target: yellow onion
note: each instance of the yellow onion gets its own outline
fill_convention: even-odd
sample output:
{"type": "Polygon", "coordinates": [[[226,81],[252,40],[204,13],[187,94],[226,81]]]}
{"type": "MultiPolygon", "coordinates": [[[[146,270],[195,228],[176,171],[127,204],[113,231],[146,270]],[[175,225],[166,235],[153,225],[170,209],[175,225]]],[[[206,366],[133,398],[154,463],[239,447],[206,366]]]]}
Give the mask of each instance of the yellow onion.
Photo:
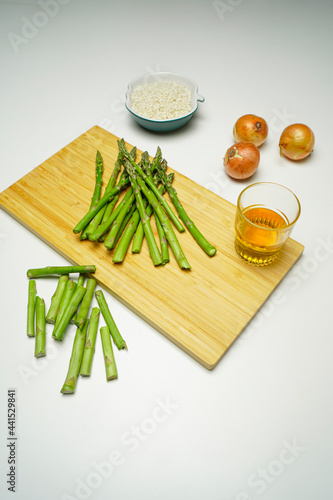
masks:
{"type": "Polygon", "coordinates": [[[258,149],[253,143],[239,142],[228,148],[224,157],[224,164],[226,173],[231,177],[235,179],[245,179],[253,175],[256,171],[259,165],[260,159],[260,154],[258,149]]]}
{"type": "Polygon", "coordinates": [[[306,125],[300,123],[296,123],[289,126],[285,128],[281,135],[279,143],[280,151],[281,154],[289,159],[294,160],[300,160],[306,158],[313,150],[315,139],[314,135],[311,129],[306,125]]]}
{"type": "Polygon", "coordinates": [[[262,145],[265,141],[267,137],[268,133],[268,126],[265,120],[262,118],[252,114],[246,114],[238,119],[235,124],[233,130],[234,138],[236,142],[250,142],[254,144],[258,147],[262,145]]]}

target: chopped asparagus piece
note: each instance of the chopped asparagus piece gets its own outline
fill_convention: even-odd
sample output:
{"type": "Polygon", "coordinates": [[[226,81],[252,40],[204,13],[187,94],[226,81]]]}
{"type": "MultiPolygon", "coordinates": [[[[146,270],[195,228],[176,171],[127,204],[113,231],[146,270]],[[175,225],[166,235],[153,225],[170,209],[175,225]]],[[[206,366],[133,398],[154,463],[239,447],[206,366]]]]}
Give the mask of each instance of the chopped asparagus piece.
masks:
{"type": "Polygon", "coordinates": [[[94,293],[95,288],[97,283],[96,282],[93,278],[87,280],[86,285],[86,292],[82,300],[75,324],[79,327],[82,327],[86,320],[88,316],[90,307],[94,293]]]}
{"type": "Polygon", "coordinates": [[[45,301],[38,296],[36,298],[36,325],[35,348],[35,357],[39,358],[46,355],[46,346],[45,348],[46,340],[46,332],[45,309],[45,301]]]}
{"type": "Polygon", "coordinates": [[[56,319],[58,312],[59,306],[69,278],[69,276],[65,274],[59,277],[56,289],[51,299],[51,304],[46,316],[46,322],[50,324],[55,324],[56,319]]]}
{"type": "Polygon", "coordinates": [[[64,394],[71,394],[75,392],[77,380],[80,371],[85,343],[86,335],[88,325],[88,321],[87,319],[82,329],[77,328],[73,344],[72,351],[67,374],[64,384],[60,392],[64,394]]]}
{"type": "Polygon", "coordinates": [[[91,313],[89,322],[89,326],[86,338],[85,346],[80,371],[80,376],[90,376],[93,357],[94,356],[96,339],[97,335],[100,312],[99,307],[94,307],[91,313]]]}
{"type": "Polygon", "coordinates": [[[121,335],[115,323],[110,311],[104,295],[101,290],[98,290],[94,293],[106,324],[109,328],[114,342],[118,349],[127,349],[126,344],[121,335]]]}
{"type": "Polygon", "coordinates": [[[100,328],[102,347],[106,373],[106,380],[109,381],[116,379],[118,377],[117,370],[112,345],[109,327],[105,326],[100,328]]]}
{"type": "Polygon", "coordinates": [[[56,276],[65,274],[76,273],[93,273],[97,270],[95,265],[85,265],[83,266],[55,266],[53,267],[49,266],[44,268],[32,269],[28,269],[27,274],[28,278],[37,278],[52,275],[56,276]]]}
{"type": "Polygon", "coordinates": [[[35,280],[31,280],[29,281],[28,290],[28,296],[27,319],[27,336],[32,337],[36,336],[35,335],[35,320],[36,298],[36,293],[37,293],[35,280]]]}

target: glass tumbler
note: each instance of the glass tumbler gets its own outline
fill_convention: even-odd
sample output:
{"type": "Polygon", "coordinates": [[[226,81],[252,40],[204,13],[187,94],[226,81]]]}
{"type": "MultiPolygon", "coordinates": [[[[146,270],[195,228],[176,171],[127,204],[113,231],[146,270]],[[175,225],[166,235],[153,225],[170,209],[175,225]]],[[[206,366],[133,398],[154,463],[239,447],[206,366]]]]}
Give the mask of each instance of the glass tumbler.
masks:
{"type": "Polygon", "coordinates": [[[279,184],[268,182],[261,182],[250,185],[241,192],[238,198],[235,225],[236,236],[235,239],[235,247],[238,254],[245,260],[251,264],[257,266],[264,266],[273,262],[277,257],[284,244],[289,237],[300,215],[301,209],[300,202],[294,193],[287,188],[279,184]]]}

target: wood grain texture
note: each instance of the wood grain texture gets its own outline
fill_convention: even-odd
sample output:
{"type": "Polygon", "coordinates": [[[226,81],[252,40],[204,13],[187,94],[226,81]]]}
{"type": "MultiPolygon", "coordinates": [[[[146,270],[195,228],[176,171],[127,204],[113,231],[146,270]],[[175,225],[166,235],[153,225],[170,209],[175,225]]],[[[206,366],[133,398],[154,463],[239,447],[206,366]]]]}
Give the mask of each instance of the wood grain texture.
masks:
{"type": "MultiPolygon", "coordinates": [[[[154,267],[149,256],[146,241],[140,254],[128,252],[123,264],[113,264],[112,259],[113,251],[106,250],[103,244],[80,240],[73,232],[73,228],[88,210],[95,180],[95,155],[98,148],[104,158],[104,186],[106,184],[117,157],[117,137],[96,125],[0,194],[0,206],[8,213],[74,265],[96,264],[97,270],[94,276],[99,285],[119,300],[205,367],[212,370],[300,256],[305,248],[293,239],[289,239],[276,262],[265,268],[255,268],[242,261],[234,249],[234,228],[235,206],[217,195],[200,186],[176,171],[174,183],[180,198],[189,215],[203,231],[208,240],[217,247],[217,254],[211,258],[206,255],[188,232],[176,234],[192,267],[190,271],[180,270],[171,252],[171,262],[164,267],[154,267]]],[[[162,152],[167,160],[167,151],[162,152]]]]}

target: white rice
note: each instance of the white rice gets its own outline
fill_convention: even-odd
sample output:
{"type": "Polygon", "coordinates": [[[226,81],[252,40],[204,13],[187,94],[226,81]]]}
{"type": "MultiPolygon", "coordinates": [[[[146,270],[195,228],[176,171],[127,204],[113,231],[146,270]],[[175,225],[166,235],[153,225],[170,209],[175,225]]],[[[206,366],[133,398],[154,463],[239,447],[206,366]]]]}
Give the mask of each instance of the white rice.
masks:
{"type": "Polygon", "coordinates": [[[160,81],[136,86],[131,93],[132,110],[137,114],[143,117],[158,120],[165,120],[177,118],[188,114],[191,110],[191,92],[187,87],[175,83],[171,81],[160,81]]]}

